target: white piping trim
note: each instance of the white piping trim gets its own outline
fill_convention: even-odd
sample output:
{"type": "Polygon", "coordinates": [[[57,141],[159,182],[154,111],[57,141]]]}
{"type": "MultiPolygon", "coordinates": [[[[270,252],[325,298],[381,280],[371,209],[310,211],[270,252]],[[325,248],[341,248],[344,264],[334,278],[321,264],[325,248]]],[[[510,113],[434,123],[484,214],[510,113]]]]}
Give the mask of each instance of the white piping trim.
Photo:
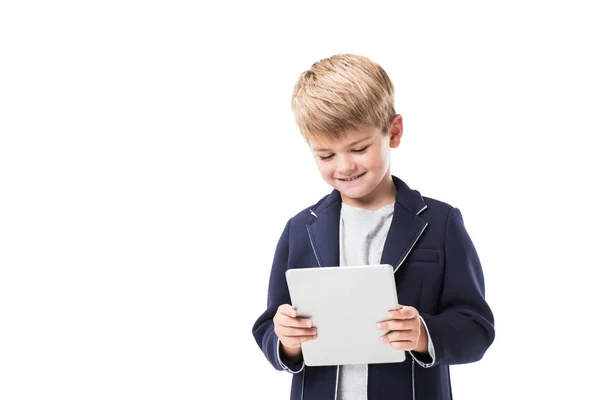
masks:
{"type": "Polygon", "coordinates": [[[426,209],[428,208],[427,204],[425,204],[425,206],[419,211],[418,211],[416,215],[418,215],[426,209]]]}
{"type": "Polygon", "coordinates": [[[365,395],[365,399],[368,400],[368,396],[369,390],[368,392],[369,386],[368,378],[369,372],[369,364],[366,364],[366,378],[365,387],[366,391],[365,395]]]}
{"type": "Polygon", "coordinates": [[[280,355],[280,340],[278,337],[277,342],[277,358],[280,365],[284,370],[295,375],[303,370],[305,366],[304,361],[302,361],[302,365],[298,371],[295,371],[287,367],[282,361],[280,355]]]}
{"type": "Polygon", "coordinates": [[[420,233],[417,238],[413,243],[411,247],[402,260],[394,270],[394,274],[395,273],[405,260],[412,249],[421,236],[428,225],[428,222],[427,222],[420,233]]]}
{"type": "Polygon", "coordinates": [[[304,385],[305,375],[305,371],[303,371],[302,380],[301,398],[301,400],[305,399],[304,398],[303,396],[304,394],[304,385]]]}
{"type": "Polygon", "coordinates": [[[313,241],[312,234],[311,234],[309,226],[307,226],[307,230],[311,246],[319,267],[323,267],[322,266],[315,248],[313,241]]]}
{"type": "Polygon", "coordinates": [[[416,398],[415,393],[415,385],[414,368],[414,357],[412,360],[411,372],[412,380],[412,394],[413,400],[417,399],[416,398]]]}
{"type": "Polygon", "coordinates": [[[414,355],[412,351],[409,352],[413,358],[420,366],[424,368],[428,368],[432,367],[435,363],[436,358],[435,353],[435,351],[427,325],[424,320],[421,316],[419,316],[427,333],[428,337],[428,351],[429,355],[432,359],[432,362],[426,364],[421,361],[414,355]]]}
{"type": "Polygon", "coordinates": [[[340,368],[338,364],[337,368],[336,379],[336,383],[334,396],[334,400],[337,400],[338,388],[339,378],[339,374],[340,368]]]}

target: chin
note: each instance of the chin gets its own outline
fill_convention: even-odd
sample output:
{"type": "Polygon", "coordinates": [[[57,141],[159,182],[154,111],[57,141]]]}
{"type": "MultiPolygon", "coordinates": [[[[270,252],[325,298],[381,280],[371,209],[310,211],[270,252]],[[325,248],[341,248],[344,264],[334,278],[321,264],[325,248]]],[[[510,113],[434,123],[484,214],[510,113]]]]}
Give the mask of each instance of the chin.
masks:
{"type": "Polygon", "coordinates": [[[359,200],[369,195],[372,191],[373,190],[340,190],[338,189],[345,197],[350,198],[355,200],[359,200]]]}

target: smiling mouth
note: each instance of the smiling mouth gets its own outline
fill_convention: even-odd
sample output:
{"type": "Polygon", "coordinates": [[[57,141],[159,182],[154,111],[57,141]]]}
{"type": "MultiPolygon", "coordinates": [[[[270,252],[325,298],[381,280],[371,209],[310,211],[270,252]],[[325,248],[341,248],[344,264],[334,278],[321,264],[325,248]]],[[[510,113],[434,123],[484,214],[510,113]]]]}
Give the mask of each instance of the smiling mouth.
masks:
{"type": "Polygon", "coordinates": [[[345,182],[350,182],[355,180],[363,176],[366,172],[352,177],[346,178],[338,178],[338,180],[345,182]]]}

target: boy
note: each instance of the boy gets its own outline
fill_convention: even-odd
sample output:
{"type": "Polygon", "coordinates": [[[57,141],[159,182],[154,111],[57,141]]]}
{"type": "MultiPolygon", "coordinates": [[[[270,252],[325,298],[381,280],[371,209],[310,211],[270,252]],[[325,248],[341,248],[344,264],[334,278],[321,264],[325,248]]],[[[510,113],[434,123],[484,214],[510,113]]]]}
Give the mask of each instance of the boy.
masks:
{"type": "Polygon", "coordinates": [[[298,126],[313,154],[322,177],[334,190],[314,205],[304,210],[289,220],[277,245],[269,282],[267,308],[253,326],[253,334],[258,345],[274,367],[293,374],[291,400],[365,400],[452,399],[449,365],[473,362],[482,358],[495,336],[493,315],[484,297],[484,281],[481,265],[474,246],[465,229],[460,211],[445,203],[422,196],[390,173],[390,151],[399,146],[403,131],[402,116],[395,114],[393,85],[383,68],[366,58],[354,55],[337,55],[318,62],[300,76],[293,93],[292,107],[298,126]],[[397,310],[390,312],[388,319],[377,324],[377,329],[391,331],[381,339],[398,351],[406,351],[411,355],[402,363],[321,367],[308,367],[303,364],[301,343],[318,338],[317,330],[308,319],[298,318],[291,304],[285,276],[287,268],[390,263],[394,268],[399,305],[397,310]]]}

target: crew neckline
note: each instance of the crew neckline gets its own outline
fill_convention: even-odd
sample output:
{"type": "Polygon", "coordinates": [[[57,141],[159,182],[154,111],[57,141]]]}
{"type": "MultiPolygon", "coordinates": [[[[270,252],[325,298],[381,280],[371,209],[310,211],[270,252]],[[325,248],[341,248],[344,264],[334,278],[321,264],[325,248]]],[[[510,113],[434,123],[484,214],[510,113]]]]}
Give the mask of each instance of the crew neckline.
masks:
{"type": "Polygon", "coordinates": [[[351,213],[362,215],[368,215],[383,214],[390,211],[393,211],[395,203],[391,203],[374,210],[370,210],[359,207],[353,206],[342,202],[342,211],[346,213],[350,212],[351,213]]]}

